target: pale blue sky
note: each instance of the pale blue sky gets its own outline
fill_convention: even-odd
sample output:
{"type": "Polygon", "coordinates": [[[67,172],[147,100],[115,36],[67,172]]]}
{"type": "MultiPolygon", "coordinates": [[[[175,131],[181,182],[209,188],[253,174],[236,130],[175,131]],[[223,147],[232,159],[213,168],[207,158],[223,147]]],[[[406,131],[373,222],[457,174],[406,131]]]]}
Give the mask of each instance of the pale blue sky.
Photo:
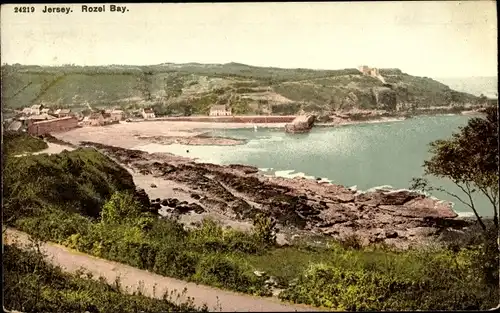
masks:
{"type": "Polygon", "coordinates": [[[376,67],[397,67],[410,74],[422,76],[439,77],[497,76],[497,19],[495,1],[480,1],[403,2],[289,3],[165,4],[123,4],[130,10],[125,13],[82,13],[80,4],[60,4],[74,10],[69,14],[41,14],[44,5],[35,5],[36,13],[13,13],[14,5],[1,5],[1,49],[2,63],[53,65],[72,63],[83,65],[129,64],[135,65],[171,62],[227,63],[231,61],[264,66],[316,68],[329,69],[350,68],[365,64],[376,67]]]}

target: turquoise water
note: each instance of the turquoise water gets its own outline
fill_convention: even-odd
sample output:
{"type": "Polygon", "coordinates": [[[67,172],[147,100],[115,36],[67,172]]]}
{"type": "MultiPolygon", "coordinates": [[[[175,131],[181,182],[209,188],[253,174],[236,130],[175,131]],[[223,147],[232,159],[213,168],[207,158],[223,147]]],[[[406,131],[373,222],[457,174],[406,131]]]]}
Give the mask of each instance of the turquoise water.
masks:
{"type": "MultiPolygon", "coordinates": [[[[282,130],[265,128],[221,130],[212,131],[211,135],[234,137],[248,140],[246,144],[237,146],[193,146],[175,145],[165,146],[152,144],[139,148],[149,151],[166,151],[181,155],[200,158],[200,161],[221,164],[239,163],[257,166],[270,175],[323,177],[334,183],[350,186],[355,186],[360,190],[366,190],[377,186],[388,185],[398,189],[409,188],[412,177],[420,177],[423,173],[422,162],[429,157],[428,144],[434,140],[448,137],[461,126],[465,125],[470,117],[466,116],[450,116],[442,115],[419,117],[402,121],[357,125],[351,125],[332,128],[314,128],[309,134],[285,134],[282,130]]],[[[434,192],[432,195],[440,199],[454,202],[455,211],[465,213],[471,210],[446,193],[434,192]]],[[[457,187],[447,180],[430,179],[435,184],[441,185],[451,192],[463,195],[457,187]]],[[[487,216],[491,215],[487,200],[482,197],[477,197],[480,214],[487,216]]]]}

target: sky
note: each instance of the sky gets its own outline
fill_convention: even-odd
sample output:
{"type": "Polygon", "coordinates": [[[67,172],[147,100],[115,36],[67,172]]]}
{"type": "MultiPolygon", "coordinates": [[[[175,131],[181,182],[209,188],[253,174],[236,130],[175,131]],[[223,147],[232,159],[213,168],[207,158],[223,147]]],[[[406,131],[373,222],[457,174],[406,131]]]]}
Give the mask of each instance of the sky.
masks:
{"type": "Polygon", "coordinates": [[[270,66],[290,68],[338,69],[367,65],[380,68],[399,68],[411,75],[437,77],[497,76],[497,18],[495,1],[477,1],[345,2],[297,3],[211,3],[185,4],[116,4],[129,10],[123,13],[111,12],[108,3],[105,12],[98,13],[82,12],[82,4],[47,5],[47,7],[70,7],[72,13],[43,13],[45,4],[27,5],[36,8],[34,13],[14,13],[16,5],[1,5],[1,62],[11,64],[60,65],[64,64],[93,65],[125,64],[138,65],[197,62],[202,63],[221,63],[236,62],[259,66],[270,66]]]}

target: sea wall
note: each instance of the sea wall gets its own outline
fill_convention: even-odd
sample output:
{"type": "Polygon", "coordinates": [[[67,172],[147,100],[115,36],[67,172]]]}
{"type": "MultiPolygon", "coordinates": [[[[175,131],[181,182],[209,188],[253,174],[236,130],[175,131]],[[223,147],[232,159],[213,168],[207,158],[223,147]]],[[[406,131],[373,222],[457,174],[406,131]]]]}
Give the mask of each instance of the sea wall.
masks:
{"type": "Polygon", "coordinates": [[[205,116],[189,116],[187,117],[164,117],[148,120],[151,121],[175,121],[196,122],[219,123],[288,123],[294,120],[297,116],[219,116],[215,117],[205,116]]]}
{"type": "Polygon", "coordinates": [[[36,136],[43,135],[55,132],[67,131],[72,129],[78,127],[78,122],[77,118],[73,117],[65,117],[44,121],[36,122],[29,124],[28,129],[28,133],[36,136]]]}

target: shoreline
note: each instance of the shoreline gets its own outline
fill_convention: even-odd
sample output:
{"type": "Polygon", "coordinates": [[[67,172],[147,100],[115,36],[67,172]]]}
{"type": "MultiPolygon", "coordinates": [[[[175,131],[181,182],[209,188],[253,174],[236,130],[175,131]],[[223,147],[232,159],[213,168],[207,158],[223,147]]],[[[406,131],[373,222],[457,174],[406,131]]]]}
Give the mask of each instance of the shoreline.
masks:
{"type": "MultiPolygon", "coordinates": [[[[138,149],[140,151],[151,155],[158,154],[168,154],[181,160],[202,164],[208,164],[218,166],[236,166],[253,167],[257,168],[258,174],[264,177],[272,178],[285,179],[295,181],[307,181],[321,185],[338,185],[340,184],[334,183],[332,182],[332,178],[309,175],[306,173],[295,170],[278,170],[262,168],[249,164],[238,163],[224,164],[213,163],[213,162],[202,160],[197,157],[180,155],[173,152],[153,152],[138,149]]],[[[356,184],[350,187],[346,185],[341,185],[340,186],[352,191],[358,195],[382,191],[383,192],[404,192],[417,193],[433,200],[439,201],[445,205],[449,204],[452,211],[457,215],[456,219],[474,219],[474,213],[469,211],[461,212],[454,209],[455,204],[454,202],[437,198],[428,193],[416,190],[405,188],[398,188],[388,185],[382,185],[374,186],[364,189],[359,189],[356,184]]],[[[482,218],[493,218],[490,216],[482,216],[482,218]]]]}
{"type": "MultiPolygon", "coordinates": [[[[147,120],[139,122],[122,122],[115,124],[98,127],[86,126],[88,127],[79,127],[63,133],[58,133],[58,137],[67,142],[77,144],[81,141],[86,141],[90,140],[110,145],[116,145],[116,141],[121,143],[119,145],[125,148],[132,148],[144,144],[145,139],[139,139],[139,137],[148,137],[152,138],[157,137],[166,144],[172,144],[176,142],[174,141],[187,143],[187,145],[235,145],[244,144],[241,139],[231,138],[227,138],[224,136],[210,136],[209,133],[215,130],[226,130],[260,128],[282,130],[284,131],[285,123],[252,123],[230,122],[208,122],[169,120],[171,121],[159,120],[147,120]]],[[[359,120],[354,120],[342,118],[337,116],[333,121],[325,123],[317,122],[314,127],[321,128],[351,126],[403,121],[412,118],[412,116],[381,116],[366,118],[359,120]]],[[[464,114],[456,113],[422,114],[413,115],[416,117],[420,116],[459,115],[463,115],[472,116],[481,112],[471,113],[464,114]]]]}
{"type": "MultiPolygon", "coordinates": [[[[263,175],[257,167],[239,164],[223,165],[193,162],[192,158],[178,156],[171,153],[150,153],[138,150],[133,150],[91,142],[83,142],[81,146],[94,148],[110,157],[133,172],[134,182],[149,195],[167,203],[173,199],[186,204],[180,208],[186,213],[177,213],[187,225],[195,223],[205,216],[214,217],[225,225],[240,228],[250,227],[251,216],[262,210],[278,221],[280,233],[286,234],[321,235],[341,240],[350,236],[358,236],[364,245],[381,242],[404,249],[410,246],[440,241],[440,233],[447,232],[442,226],[454,228],[460,233],[469,223],[467,218],[460,217],[449,204],[432,198],[417,192],[400,189],[375,188],[360,193],[342,185],[322,182],[304,178],[288,178],[272,175],[263,175]],[[200,212],[192,211],[200,208],[200,212]]],[[[173,215],[176,209],[168,209],[173,215]]],[[[287,241],[287,235],[282,240],[287,241]]]]}
{"type": "MultiPolygon", "coordinates": [[[[119,146],[126,149],[133,149],[150,144],[167,145],[177,144],[189,146],[229,146],[245,144],[245,140],[221,136],[210,136],[209,133],[215,129],[251,129],[254,125],[246,123],[214,123],[208,126],[216,126],[213,128],[207,128],[206,123],[196,122],[160,122],[167,124],[169,134],[156,136],[154,135],[134,135],[135,139],[140,139],[137,143],[133,145],[126,146],[121,144],[125,135],[116,142],[106,143],[87,136],[84,141],[91,141],[114,146],[119,146]],[[184,136],[176,136],[178,132],[183,132],[184,136]],[[198,127],[203,126],[203,128],[198,127]]],[[[383,118],[360,121],[346,121],[342,124],[336,123],[319,123],[314,126],[319,128],[338,127],[354,125],[359,125],[396,122],[408,119],[403,117],[391,118],[383,118]]],[[[292,175],[276,175],[276,173],[266,173],[259,169],[260,174],[276,177],[282,177],[292,179],[306,179],[312,181],[317,181],[319,184],[328,182],[323,178],[318,181],[316,177],[294,170],[292,175]],[[302,178],[301,176],[312,176],[302,178]]],[[[164,152],[166,153],[198,163],[205,163],[207,162],[197,157],[170,152],[164,152]]],[[[119,124],[125,126],[134,125],[158,124],[158,121],[152,121],[149,123],[133,123],[119,124]]],[[[262,128],[271,129],[279,129],[280,124],[265,124],[262,128]]],[[[449,116],[452,114],[440,114],[421,115],[415,116],[449,116]]],[[[381,187],[381,186],[373,186],[359,192],[365,193],[374,188],[381,187]]],[[[469,213],[457,211],[452,207],[452,211],[462,216],[469,213]]],[[[101,127],[94,127],[90,129],[104,129],[101,127]]],[[[154,154],[146,149],[141,151],[154,154]]],[[[462,114],[453,114],[455,117],[462,114]]],[[[103,127],[107,129],[113,126],[103,127]]],[[[59,134],[64,137],[65,133],[59,134]]],[[[395,187],[390,189],[397,190],[395,187]]]]}

